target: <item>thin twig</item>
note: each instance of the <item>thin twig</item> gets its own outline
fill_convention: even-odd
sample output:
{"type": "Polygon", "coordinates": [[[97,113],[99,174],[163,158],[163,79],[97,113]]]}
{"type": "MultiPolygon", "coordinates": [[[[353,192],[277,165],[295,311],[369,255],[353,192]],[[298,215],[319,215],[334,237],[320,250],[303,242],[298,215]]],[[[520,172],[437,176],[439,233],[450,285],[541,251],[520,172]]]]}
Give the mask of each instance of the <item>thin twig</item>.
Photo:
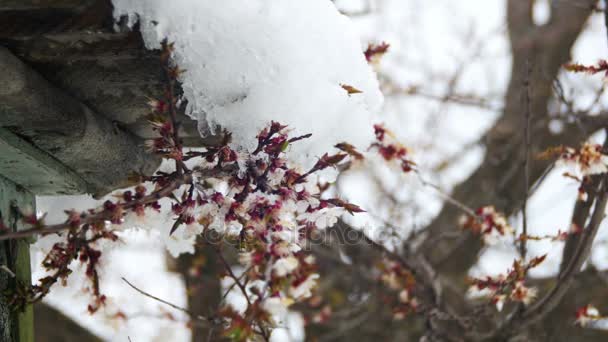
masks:
{"type": "MultiPolygon", "coordinates": [[[[214,249],[218,257],[225,269],[228,274],[233,280],[240,290],[248,303],[248,307],[252,307],[252,302],[249,295],[246,290],[245,286],[240,282],[240,278],[235,275],[230,265],[226,260],[218,246],[214,246],[214,249]]],[[[271,340],[269,334],[263,326],[263,325],[258,322],[258,325],[260,329],[260,334],[265,341],[271,340]]]]}
{"type": "Polygon", "coordinates": [[[141,294],[152,299],[171,307],[174,309],[181,311],[187,314],[187,315],[200,321],[210,322],[216,324],[217,324],[216,320],[211,317],[207,317],[200,315],[196,314],[189,310],[155,296],[144,291],[140,289],[131,283],[123,277],[121,279],[129,286],[141,294]]]}
{"type": "Polygon", "coordinates": [[[415,173],[418,177],[421,183],[425,186],[432,188],[439,193],[439,195],[445,199],[449,203],[471,216],[476,217],[477,215],[473,209],[469,207],[465,204],[457,200],[442,190],[439,186],[428,181],[424,179],[418,170],[415,170],[415,173]]]}
{"type": "MultiPolygon", "coordinates": [[[[237,284],[238,283],[234,282],[230,286],[224,293],[222,296],[220,303],[224,302],[228,295],[234,288],[237,284]]],[[[252,266],[248,267],[239,278],[239,282],[243,277],[245,277],[248,272],[254,267],[252,266]]]]}
{"type": "Polygon", "coordinates": [[[221,250],[217,247],[215,248],[214,248],[219,259],[222,263],[225,269],[228,274],[239,288],[246,299],[249,306],[253,305],[252,304],[252,303],[247,292],[245,288],[240,282],[239,278],[235,275],[232,269],[221,252],[221,250]]]}
{"type": "MultiPolygon", "coordinates": [[[[531,112],[531,92],[530,75],[532,71],[531,66],[529,61],[526,61],[527,69],[524,83],[525,91],[525,110],[524,118],[525,122],[524,127],[524,159],[523,163],[524,175],[524,196],[522,208],[522,232],[524,236],[528,235],[527,207],[529,194],[530,172],[530,156],[531,140],[530,136],[531,112]]],[[[522,239],[520,242],[520,251],[521,259],[525,261],[527,254],[527,239],[522,239]]]]}

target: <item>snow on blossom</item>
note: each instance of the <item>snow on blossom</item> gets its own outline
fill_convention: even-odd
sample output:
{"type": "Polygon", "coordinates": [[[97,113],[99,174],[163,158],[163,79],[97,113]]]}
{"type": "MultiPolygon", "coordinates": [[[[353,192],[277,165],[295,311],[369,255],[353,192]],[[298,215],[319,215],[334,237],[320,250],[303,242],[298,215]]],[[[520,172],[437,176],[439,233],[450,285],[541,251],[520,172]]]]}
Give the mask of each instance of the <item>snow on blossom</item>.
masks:
{"type": "Polygon", "coordinates": [[[314,141],[294,147],[294,155],[308,157],[308,162],[335,144],[345,140],[365,148],[373,137],[368,128],[382,105],[383,99],[375,73],[367,62],[357,32],[349,18],[341,14],[329,0],[290,1],[276,0],[226,0],[219,2],[215,0],[148,0],[113,0],[115,17],[128,16],[130,26],[139,20],[141,33],[148,48],[158,48],[161,41],[166,38],[175,43],[174,60],[186,72],[180,76],[185,97],[188,101],[187,112],[198,121],[201,133],[207,134],[219,125],[232,132],[234,141],[239,145],[249,148],[254,147],[249,136],[272,120],[280,120],[296,130],[295,135],[313,133],[314,141]],[[350,95],[341,85],[348,85],[362,92],[350,95]],[[346,121],[350,129],[343,129],[346,121]]]}

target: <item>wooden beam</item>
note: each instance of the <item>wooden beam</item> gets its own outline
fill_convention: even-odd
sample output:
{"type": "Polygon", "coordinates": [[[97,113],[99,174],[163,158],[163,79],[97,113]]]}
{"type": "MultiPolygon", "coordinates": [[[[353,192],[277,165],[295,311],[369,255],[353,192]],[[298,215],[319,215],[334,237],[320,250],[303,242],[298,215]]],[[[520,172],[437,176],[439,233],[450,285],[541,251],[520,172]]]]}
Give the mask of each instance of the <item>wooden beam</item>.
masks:
{"type": "Polygon", "coordinates": [[[10,10],[17,11],[24,11],[38,9],[66,9],[75,11],[82,7],[83,7],[83,3],[86,4],[92,2],[92,0],[82,1],[84,0],[0,0],[0,11],[6,11],[10,10]]]}
{"type": "Polygon", "coordinates": [[[0,125],[50,155],[82,177],[87,183],[87,192],[95,194],[104,194],[116,188],[127,186],[129,175],[134,172],[149,174],[153,173],[160,163],[159,158],[145,151],[143,140],[55,87],[22,62],[9,51],[0,47],[0,70],[4,70],[0,78],[0,125]]]}
{"type": "Polygon", "coordinates": [[[38,149],[16,135],[0,127],[0,173],[15,183],[38,195],[71,194],[76,194],[85,193],[87,189],[87,184],[84,179],[73,171],[42,150],[38,149]]]}
{"type": "MultiPolygon", "coordinates": [[[[14,241],[6,241],[0,244],[0,294],[9,295],[16,288],[17,284],[31,284],[31,276],[29,252],[29,242],[25,240],[18,240],[14,241]]],[[[35,210],[35,198],[33,194],[22,187],[1,176],[0,177],[0,217],[5,225],[10,229],[15,230],[21,229],[19,208],[28,208],[35,210]]],[[[17,312],[8,306],[6,296],[0,296],[0,342],[34,342],[33,329],[34,320],[32,307],[28,306],[24,312],[17,312]]]]}

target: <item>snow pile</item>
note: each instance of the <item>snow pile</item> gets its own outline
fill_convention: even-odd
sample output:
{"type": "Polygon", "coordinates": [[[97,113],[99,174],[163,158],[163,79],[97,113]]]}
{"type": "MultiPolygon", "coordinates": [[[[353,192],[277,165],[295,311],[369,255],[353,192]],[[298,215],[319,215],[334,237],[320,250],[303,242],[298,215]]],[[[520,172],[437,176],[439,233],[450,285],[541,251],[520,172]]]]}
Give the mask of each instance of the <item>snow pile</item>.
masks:
{"type": "Polygon", "coordinates": [[[148,48],[158,48],[164,37],[175,44],[175,61],[186,72],[181,79],[188,104],[188,113],[198,121],[201,133],[206,134],[218,124],[233,133],[234,142],[241,147],[252,148],[256,133],[272,119],[295,128],[297,134],[313,133],[313,139],[298,145],[298,152],[310,157],[320,156],[338,142],[348,141],[364,149],[372,137],[373,114],[379,111],[383,100],[375,74],[365,60],[357,33],[349,19],[339,13],[329,0],[288,1],[284,0],[174,0],[113,0],[116,19],[127,14],[130,26],[139,20],[143,37],[148,48]],[[341,85],[351,86],[363,92],[349,95],[341,85]]]}

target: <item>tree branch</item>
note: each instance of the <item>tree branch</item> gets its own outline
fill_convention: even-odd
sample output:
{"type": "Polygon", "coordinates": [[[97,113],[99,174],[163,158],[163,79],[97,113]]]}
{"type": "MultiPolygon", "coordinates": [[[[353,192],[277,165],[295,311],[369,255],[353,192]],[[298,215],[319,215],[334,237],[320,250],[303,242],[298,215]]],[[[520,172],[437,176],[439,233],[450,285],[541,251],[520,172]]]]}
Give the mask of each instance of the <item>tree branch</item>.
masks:
{"type": "Polygon", "coordinates": [[[561,299],[566,293],[574,280],[574,276],[578,273],[590,254],[592,245],[600,225],[604,218],[608,201],[608,176],[604,176],[601,184],[599,188],[600,193],[595,202],[594,210],[589,223],[585,229],[576,251],[568,265],[558,277],[558,282],[549,293],[522,314],[522,319],[529,325],[541,319],[558,305],[561,299]]]}
{"type": "Polygon", "coordinates": [[[200,315],[196,314],[185,308],[179,306],[167,301],[148,293],[140,289],[131,283],[123,277],[121,279],[129,286],[141,294],[152,299],[168,306],[179,311],[186,313],[190,317],[199,321],[204,322],[210,323],[216,325],[222,323],[215,317],[207,317],[200,315]]]}

